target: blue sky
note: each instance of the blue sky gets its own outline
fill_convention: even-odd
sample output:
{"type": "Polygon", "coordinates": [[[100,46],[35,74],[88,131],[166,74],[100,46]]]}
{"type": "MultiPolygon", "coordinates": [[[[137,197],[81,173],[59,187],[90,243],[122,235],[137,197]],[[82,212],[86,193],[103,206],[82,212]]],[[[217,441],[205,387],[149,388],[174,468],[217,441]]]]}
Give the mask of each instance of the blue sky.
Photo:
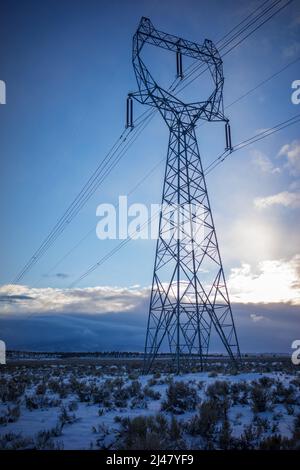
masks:
{"type": "MultiPolygon", "coordinates": [[[[1,11],[2,25],[0,33],[0,79],[5,80],[7,88],[7,105],[0,105],[1,205],[1,245],[0,290],[6,296],[6,286],[33,253],[122,131],[124,126],[126,94],[136,87],[131,61],[131,41],[141,16],[149,17],[157,28],[200,43],[206,38],[217,41],[262,2],[226,0],[202,1],[188,0],[184,3],[177,1],[46,1],[40,2],[2,1],[1,11]]],[[[248,319],[252,326],[263,325],[264,317],[259,305],[271,303],[282,304],[283,319],[288,305],[299,305],[299,162],[300,156],[299,123],[232,155],[209,176],[207,182],[223,260],[233,302],[249,302],[248,319]]],[[[113,240],[99,241],[94,232],[50,274],[49,269],[83,236],[97,224],[96,207],[103,202],[116,202],[119,195],[127,194],[144,175],[167,154],[168,130],[158,115],[146,129],[128,153],[56,243],[26,276],[15,294],[31,296],[33,292],[42,299],[35,305],[12,304],[2,308],[2,316],[71,311],[77,308],[71,303],[71,308],[49,302],[47,289],[64,289],[86,269],[119,243],[113,240]]],[[[225,106],[299,56],[300,4],[295,1],[224,58],[224,98],[225,106]]],[[[228,109],[227,113],[231,120],[233,143],[238,142],[299,113],[300,107],[291,103],[291,83],[300,77],[300,69],[298,61],[273,80],[228,109]]],[[[132,242],[77,286],[82,289],[100,286],[127,289],[139,285],[139,295],[147,297],[144,290],[151,284],[155,245],[152,239],[132,242]]],[[[224,149],[223,126],[211,123],[198,127],[197,133],[204,167],[224,149]]],[[[163,165],[130,197],[130,202],[156,203],[160,201],[164,166],[163,165]]],[[[80,303],[80,314],[117,311],[97,304],[95,308],[80,303]]],[[[290,327],[278,350],[292,342],[294,326],[290,327]]],[[[191,99],[197,91],[194,86],[187,96],[191,99]]],[[[175,59],[174,69],[170,70],[170,83],[174,79],[175,59]]],[[[136,115],[145,110],[135,107],[136,115]]],[[[158,68],[163,69],[164,63],[158,61],[158,68]]]]}

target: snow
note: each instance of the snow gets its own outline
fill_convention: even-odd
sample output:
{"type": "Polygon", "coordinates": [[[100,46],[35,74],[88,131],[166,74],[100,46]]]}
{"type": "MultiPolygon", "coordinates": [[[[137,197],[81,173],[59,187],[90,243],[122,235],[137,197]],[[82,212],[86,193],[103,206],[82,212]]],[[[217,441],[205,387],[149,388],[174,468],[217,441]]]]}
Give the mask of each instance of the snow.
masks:
{"type": "MultiPolygon", "coordinates": [[[[154,385],[148,386],[154,391],[160,393],[161,397],[155,400],[147,397],[147,408],[137,408],[131,409],[132,398],[127,399],[127,408],[108,409],[102,404],[81,402],[75,392],[68,392],[66,397],[60,399],[58,393],[54,393],[48,387],[44,397],[50,400],[61,400],[60,406],[47,405],[31,410],[26,406],[26,396],[38,397],[35,393],[36,385],[42,381],[57,380],[67,388],[71,375],[76,377],[78,383],[94,385],[100,390],[108,379],[114,380],[121,377],[125,382],[124,387],[128,387],[133,381],[126,372],[124,367],[111,366],[108,373],[101,373],[101,366],[96,366],[91,370],[84,367],[79,377],[77,369],[73,371],[71,365],[55,368],[51,365],[45,364],[36,368],[27,367],[12,369],[1,374],[1,380],[6,380],[28,374],[33,378],[33,383],[27,384],[24,392],[16,401],[0,403],[0,417],[5,415],[10,407],[20,404],[20,417],[13,422],[0,424],[0,440],[6,441],[4,436],[9,433],[19,434],[23,437],[31,438],[33,443],[39,431],[51,430],[57,426],[62,407],[65,407],[70,415],[76,414],[73,422],[64,424],[61,435],[52,437],[54,443],[62,443],[64,449],[80,449],[99,448],[103,443],[107,446],[114,444],[120,425],[116,420],[117,416],[133,418],[139,416],[153,416],[159,413],[164,413],[169,420],[172,414],[161,411],[162,402],[166,399],[166,393],[170,378],[175,382],[182,381],[189,384],[197,390],[199,403],[207,398],[206,392],[208,387],[218,381],[225,381],[230,384],[245,382],[249,384],[263,377],[267,377],[280,382],[287,388],[292,380],[300,377],[299,372],[288,373],[283,371],[263,373],[254,371],[231,375],[220,373],[213,377],[211,372],[188,373],[177,376],[168,374],[161,374],[154,385]],[[77,409],[69,411],[68,407],[71,402],[76,402],[77,409]]],[[[298,385],[297,401],[293,406],[293,414],[288,414],[287,409],[284,403],[275,403],[270,410],[258,413],[259,417],[270,423],[269,435],[272,435],[272,426],[277,424],[277,432],[286,437],[291,439],[295,416],[300,413],[300,393],[298,385]]],[[[246,427],[253,423],[254,415],[250,403],[244,404],[237,403],[230,406],[228,416],[232,429],[232,435],[236,438],[240,438],[246,427]]],[[[186,411],[177,416],[178,422],[185,422],[193,417],[198,411],[186,411]]],[[[148,383],[149,379],[156,377],[152,375],[139,375],[138,379],[143,389],[148,383]]],[[[193,438],[188,441],[193,444],[193,438]]]]}

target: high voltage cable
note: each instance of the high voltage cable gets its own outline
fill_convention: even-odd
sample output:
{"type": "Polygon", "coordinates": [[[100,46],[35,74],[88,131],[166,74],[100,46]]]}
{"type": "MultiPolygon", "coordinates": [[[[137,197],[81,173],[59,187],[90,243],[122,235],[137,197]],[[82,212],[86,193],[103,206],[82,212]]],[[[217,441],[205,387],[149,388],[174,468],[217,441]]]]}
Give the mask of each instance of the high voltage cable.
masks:
{"type": "Polygon", "coordinates": [[[79,194],[69,206],[55,225],[49,234],[24,267],[20,272],[15,278],[13,282],[14,283],[21,279],[31,264],[38,256],[44,245],[47,244],[53,235],[53,234],[65,219],[73,208],[76,203],[77,198],[80,196],[83,191],[83,189],[87,187],[91,180],[98,174],[106,160],[118,150],[121,144],[126,138],[127,129],[125,130],[116,141],[111,148],[104,158],[100,163],[79,194]]]}
{"type": "MultiPolygon", "coordinates": [[[[267,137],[275,133],[300,121],[300,112],[299,114],[287,120],[280,123],[273,127],[242,141],[233,148],[232,152],[230,152],[224,156],[225,152],[224,152],[211,163],[204,171],[205,176],[213,170],[217,165],[221,163],[229,156],[234,152],[239,150],[257,141],[267,137]],[[212,168],[210,168],[215,161],[216,165],[212,168]]],[[[133,238],[128,238],[119,243],[115,248],[111,250],[105,255],[96,263],[92,266],[69,285],[69,289],[75,286],[75,285],[97,269],[130,242],[133,238]]],[[[153,220],[160,214],[160,211],[157,211],[142,224],[139,231],[145,226],[149,224],[153,220]]],[[[23,319],[22,317],[22,321],[28,320],[30,318],[35,314],[32,313],[23,319]]]]}
{"type": "MultiPolygon", "coordinates": [[[[262,132],[242,141],[233,148],[232,152],[229,152],[226,156],[225,151],[211,163],[204,171],[204,175],[206,175],[212,171],[218,165],[234,152],[252,144],[257,141],[270,136],[275,133],[300,121],[300,112],[299,114],[283,122],[278,124],[267,130],[262,132]],[[213,167],[210,166],[216,163],[213,167]]],[[[97,269],[117,252],[130,242],[133,238],[128,238],[121,242],[113,249],[101,258],[98,262],[94,264],[74,281],[70,284],[69,288],[73,287],[90,274],[97,269]]],[[[159,212],[159,210],[140,226],[140,230],[146,225],[150,223],[154,216],[156,217],[159,212]]],[[[137,231],[134,233],[138,233],[137,231]]]]}
{"type": "MultiPolygon", "coordinates": [[[[224,108],[226,109],[232,106],[238,102],[243,99],[251,93],[257,90],[257,89],[271,80],[287,69],[289,67],[295,63],[300,60],[300,56],[279,70],[260,82],[254,87],[249,90],[245,93],[237,98],[232,102],[224,108]]],[[[93,227],[64,255],[59,260],[46,274],[47,276],[78,247],[82,242],[86,240],[89,235],[95,232],[94,224],[93,227]]],[[[149,171],[142,178],[128,193],[127,196],[131,195],[161,164],[166,160],[163,158],[149,171]]],[[[228,152],[223,152],[218,158],[211,163],[207,169],[212,165],[218,160],[223,161],[222,157],[228,152]]]]}
{"type": "MultiPolygon", "coordinates": [[[[203,63],[199,64],[196,60],[196,65],[195,62],[191,63],[190,65],[186,67],[185,72],[184,78],[178,82],[174,88],[173,87],[174,81],[171,87],[172,91],[176,89],[180,84],[186,80],[196,72],[200,68],[206,67],[206,70],[208,70],[207,66],[203,63]],[[191,69],[192,69],[186,76],[186,72],[191,69]]],[[[227,33],[215,43],[217,45],[216,46],[220,44],[229,36],[240,26],[252,16],[266,4],[271,0],[266,0],[254,10],[239,23],[235,26],[227,33]]]]}
{"type": "MultiPolygon", "coordinates": [[[[73,282],[70,284],[69,288],[71,288],[94,271],[101,265],[110,258],[124,246],[128,244],[132,239],[133,238],[127,238],[121,242],[113,249],[101,258],[98,262],[93,265],[84,273],[78,278],[73,282]]],[[[140,227],[140,231],[159,215],[160,211],[158,211],[150,216],[140,227]]],[[[139,233],[136,230],[135,233],[139,233]]]]}
{"type": "Polygon", "coordinates": [[[206,174],[210,173],[213,170],[233,153],[241,149],[275,133],[300,121],[300,114],[299,114],[289,119],[273,127],[274,128],[267,129],[245,140],[234,146],[231,152],[225,151],[212,162],[210,164],[206,169],[206,174]]]}
{"type": "MultiPolygon", "coordinates": [[[[267,6],[267,7],[260,12],[256,17],[252,19],[236,33],[228,40],[223,44],[221,46],[221,50],[225,49],[231,43],[247,30],[249,28],[252,26],[264,16],[270,12],[284,0],[274,0],[272,4],[267,6]]],[[[273,12],[274,16],[280,10],[276,10],[277,11],[273,12]]],[[[264,21],[268,21],[270,17],[269,17],[264,21]]],[[[255,27],[260,27],[261,24],[260,24],[255,27]]]]}
{"type": "MultiPolygon", "coordinates": [[[[75,245],[64,255],[60,259],[46,274],[47,277],[51,272],[55,270],[57,266],[69,256],[83,241],[87,239],[88,236],[95,232],[95,229],[94,224],[93,226],[75,245]]],[[[127,198],[128,197],[135,192],[137,188],[141,186],[149,177],[149,176],[153,174],[161,164],[165,161],[165,157],[163,157],[155,166],[151,168],[127,194],[127,198]]],[[[116,209],[119,207],[119,203],[116,204],[116,209]]]]}
{"type": "MultiPolygon", "coordinates": [[[[282,6],[266,19],[258,25],[245,36],[236,43],[228,50],[224,52],[221,56],[222,58],[228,54],[262,26],[268,21],[281,11],[281,10],[289,5],[293,0],[290,0],[282,6]]],[[[208,69],[207,65],[206,68],[203,70],[192,79],[189,81],[177,91],[179,93],[192,83],[198,78],[205,73],[208,69]]],[[[194,70],[191,74],[192,75],[204,65],[202,64],[196,66],[194,70]]],[[[178,89],[177,88],[181,83],[180,82],[172,89],[174,90],[178,89]]],[[[221,46],[220,51],[221,52],[225,47],[226,46],[221,46]]],[[[276,3],[277,4],[282,0],[277,0],[276,3]]],[[[188,76],[187,75],[186,80],[190,77],[188,76]]],[[[241,32],[243,33],[247,28],[241,32]]],[[[264,15],[260,15],[261,18],[264,15]]],[[[254,21],[255,20],[250,24],[252,25],[254,21]]],[[[236,37],[233,39],[232,40],[236,39],[236,37]]],[[[225,44],[228,45],[229,43],[225,44]]]]}
{"type": "MultiPolygon", "coordinates": [[[[108,153],[101,162],[93,174],[60,219],[40,246],[14,279],[13,283],[19,282],[24,276],[36,263],[39,259],[58,237],[79,211],[103,181],[102,179],[98,181],[99,173],[101,178],[101,172],[125,142],[130,132],[126,129],[116,141],[108,153]],[[87,196],[84,192],[88,192],[87,196]]],[[[138,117],[136,121],[145,116],[138,124],[134,132],[136,131],[141,124],[143,130],[149,122],[146,120],[156,112],[151,110],[143,113],[138,117]]],[[[106,171],[104,178],[108,175],[122,157],[122,151],[126,153],[129,147],[125,143],[125,148],[121,150],[114,162],[106,171]]],[[[249,22],[245,27],[235,34],[233,38],[228,40],[226,46],[249,27],[249,22]]],[[[250,17],[267,2],[264,2],[261,6],[255,9],[251,14],[230,31],[233,31],[250,17]]],[[[247,36],[248,37],[267,21],[271,18],[269,16],[265,21],[256,27],[255,30],[249,32],[247,36]]],[[[272,17],[282,9],[289,4],[293,0],[289,0],[285,5],[273,13],[272,17]]],[[[247,38],[245,36],[226,53],[226,54],[247,38]]],[[[278,0],[274,2],[268,10],[278,4],[282,0],[278,0]]],[[[265,10],[256,17],[255,21],[265,14],[265,10]]],[[[224,38],[231,34],[229,31],[224,38]]]]}
{"type": "Polygon", "coordinates": [[[256,31],[262,26],[290,4],[291,4],[293,0],[289,0],[277,10],[270,16],[257,26],[256,27],[256,28],[249,33],[240,40],[233,46],[223,54],[223,57],[227,55],[231,50],[239,45],[251,35],[249,34],[253,34],[256,31]]]}
{"type": "MultiPolygon", "coordinates": [[[[86,191],[90,183],[98,176],[99,170],[102,170],[102,166],[105,162],[107,158],[111,159],[110,154],[114,155],[113,149],[117,146],[116,152],[122,144],[127,140],[126,131],[124,131],[100,164],[96,170],[86,184],[72,203],[67,210],[59,220],[50,233],[43,242],[38,249],[26,264],[19,274],[14,278],[13,283],[19,282],[44,253],[47,249],[57,238],[61,234],[65,227],[72,221],[68,219],[74,209],[78,203],[78,197],[80,201],[81,195],[86,191]]],[[[145,112],[141,115],[145,115],[145,120],[151,114],[152,110],[149,112],[145,112]]],[[[99,187],[96,183],[95,191],[99,187]]],[[[78,212],[76,210],[76,215],[78,212]]]]}
{"type": "Polygon", "coordinates": [[[109,153],[101,163],[96,171],[82,190],[56,224],[50,233],[22,270],[13,281],[13,284],[19,282],[28,271],[35,265],[38,260],[53,243],[77,214],[83,206],[92,196],[96,190],[103,182],[120,160],[124,156],[153,117],[154,113],[151,113],[140,122],[139,126],[134,129],[131,133],[126,132],[121,135],[122,140],[119,145],[114,144],[115,150],[109,153]],[[124,148],[120,148],[123,142],[126,142],[124,148]],[[127,142],[126,141],[129,135],[129,138],[127,142]]]}
{"type": "Polygon", "coordinates": [[[260,82],[254,87],[252,88],[242,95],[226,106],[225,109],[226,109],[232,106],[238,102],[243,99],[251,93],[277,76],[284,71],[289,67],[294,64],[300,60],[300,56],[294,60],[286,65],[278,71],[274,73],[265,79],[260,82]]]}

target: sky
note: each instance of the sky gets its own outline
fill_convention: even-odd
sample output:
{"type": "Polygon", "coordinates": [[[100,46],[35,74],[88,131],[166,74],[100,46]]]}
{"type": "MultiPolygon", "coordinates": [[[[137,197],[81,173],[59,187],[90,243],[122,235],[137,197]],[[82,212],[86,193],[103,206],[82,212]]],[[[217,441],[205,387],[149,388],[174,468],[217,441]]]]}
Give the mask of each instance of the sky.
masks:
{"type": "MultiPolygon", "coordinates": [[[[96,235],[97,218],[96,209],[100,203],[117,203],[119,195],[127,195],[156,164],[156,169],[129,198],[129,203],[160,203],[164,171],[163,161],[168,146],[168,128],[157,114],[124,157],[56,242],[18,285],[10,286],[11,281],[38,247],[124,129],[126,96],[136,85],[131,59],[132,37],[142,16],[149,17],[157,29],[201,43],[207,38],[216,42],[263,2],[259,1],[211,0],[162,1],[110,0],[21,2],[12,0],[1,2],[0,61],[0,79],[6,82],[7,103],[0,106],[0,156],[1,160],[0,189],[1,230],[0,235],[0,336],[10,349],[64,350],[143,349],[155,252],[155,240],[133,240],[90,275],[76,285],[72,285],[79,276],[118,244],[119,240],[99,240],[96,235]],[[66,255],[84,236],[84,241],[66,255]]],[[[300,337],[300,244],[299,235],[300,185],[300,136],[298,123],[233,154],[207,176],[207,184],[241,350],[256,352],[290,352],[291,343],[300,337]]],[[[232,102],[300,56],[300,2],[295,0],[224,58],[224,102],[231,124],[233,145],[298,114],[300,106],[292,103],[292,81],[300,79],[300,61],[296,62],[270,81],[231,106],[232,102]]],[[[207,123],[197,127],[198,142],[204,168],[225,149],[223,124],[207,123]]],[[[153,65],[160,78],[171,84],[175,74],[175,59],[157,53],[153,65]]],[[[184,99],[196,100],[207,92],[204,77],[201,84],[196,82],[185,93],[184,99]]],[[[146,110],[140,105],[134,105],[135,116],[146,110]]]]}

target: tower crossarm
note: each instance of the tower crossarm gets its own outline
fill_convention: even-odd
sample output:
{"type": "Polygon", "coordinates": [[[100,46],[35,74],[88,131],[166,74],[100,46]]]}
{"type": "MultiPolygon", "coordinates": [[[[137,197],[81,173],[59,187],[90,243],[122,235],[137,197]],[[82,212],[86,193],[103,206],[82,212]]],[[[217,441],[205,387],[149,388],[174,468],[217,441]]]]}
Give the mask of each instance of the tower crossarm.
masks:
{"type": "Polygon", "coordinates": [[[133,38],[133,45],[132,60],[139,91],[131,94],[131,96],[142,103],[158,108],[163,117],[170,127],[175,119],[179,119],[186,125],[195,125],[196,121],[200,119],[210,121],[228,121],[223,112],[223,93],[222,93],[224,81],[222,60],[217,49],[211,40],[205,39],[202,45],[189,41],[179,37],[162,32],[156,29],[148,18],[143,17],[133,38]],[[171,92],[159,86],[147,67],[142,58],[142,50],[145,44],[149,44],[175,52],[180,51],[180,54],[190,57],[206,65],[210,73],[214,88],[211,94],[206,101],[198,101],[191,103],[185,103],[171,92]]]}

